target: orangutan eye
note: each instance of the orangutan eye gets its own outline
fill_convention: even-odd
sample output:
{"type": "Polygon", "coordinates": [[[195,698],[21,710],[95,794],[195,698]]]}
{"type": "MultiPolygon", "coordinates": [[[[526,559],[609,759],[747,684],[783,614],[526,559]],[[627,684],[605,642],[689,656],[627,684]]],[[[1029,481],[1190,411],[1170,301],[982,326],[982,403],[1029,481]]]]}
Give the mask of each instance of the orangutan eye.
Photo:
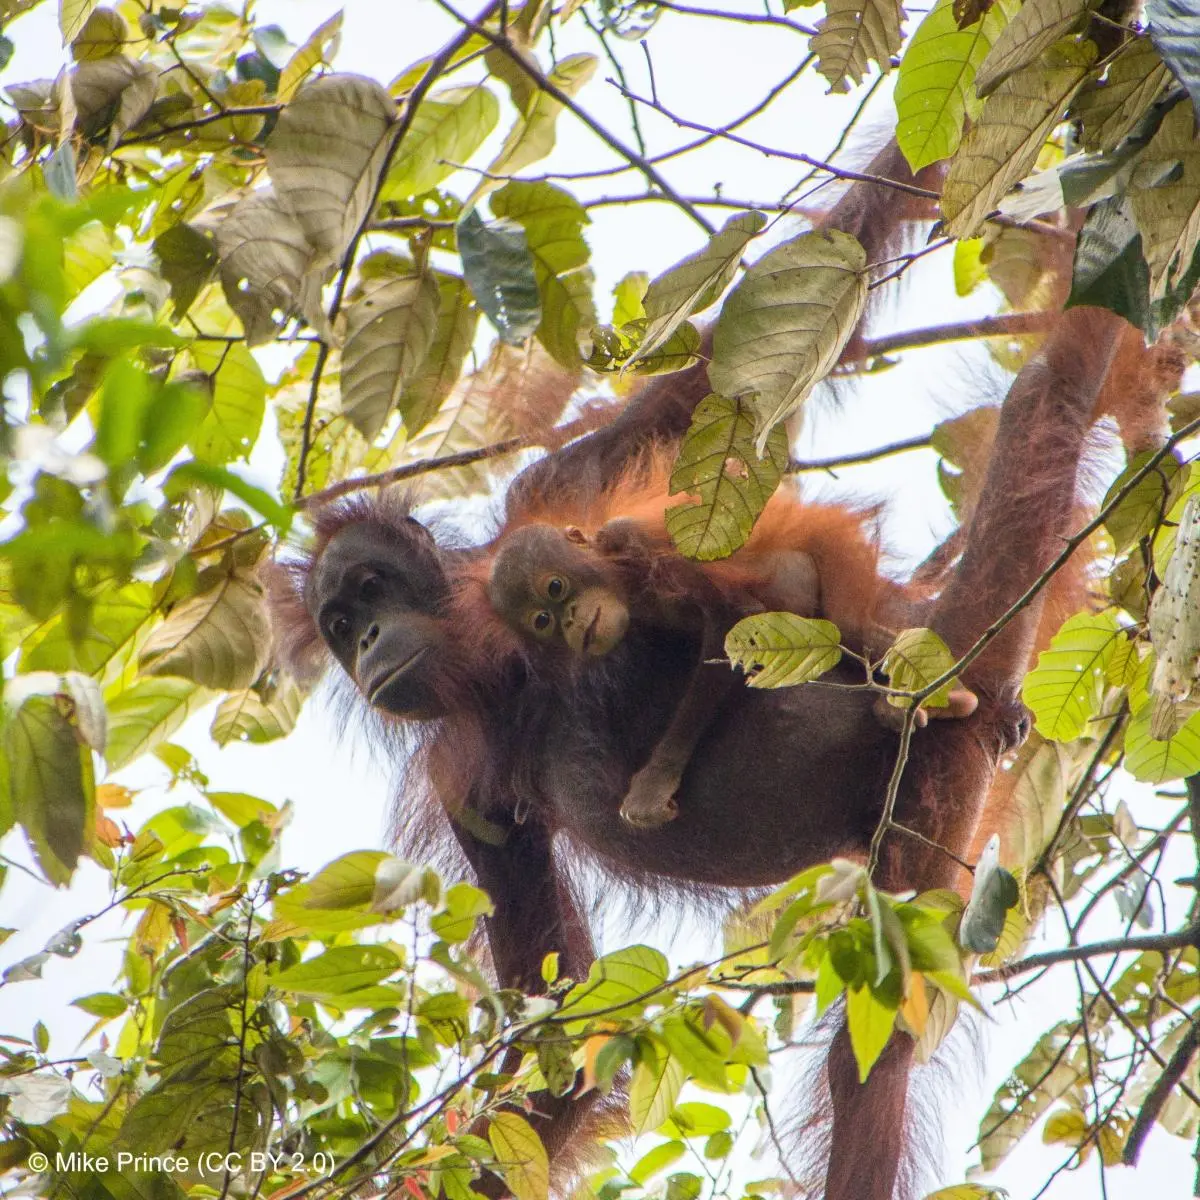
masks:
{"type": "Polygon", "coordinates": [[[549,599],[554,600],[559,600],[565,595],[566,589],[566,583],[562,578],[555,576],[549,578],[546,584],[546,592],[549,599]]]}
{"type": "Polygon", "coordinates": [[[350,634],[350,621],[344,614],[336,614],[327,621],[327,629],[329,636],[336,641],[343,641],[350,634]]]}
{"type": "Polygon", "coordinates": [[[380,599],[383,593],[383,586],[379,576],[372,574],[363,578],[358,589],[359,598],[362,602],[370,604],[380,599]]]}
{"type": "Polygon", "coordinates": [[[543,633],[551,628],[553,621],[552,615],[548,611],[542,610],[535,613],[531,619],[531,623],[533,630],[537,633],[543,633]]]}

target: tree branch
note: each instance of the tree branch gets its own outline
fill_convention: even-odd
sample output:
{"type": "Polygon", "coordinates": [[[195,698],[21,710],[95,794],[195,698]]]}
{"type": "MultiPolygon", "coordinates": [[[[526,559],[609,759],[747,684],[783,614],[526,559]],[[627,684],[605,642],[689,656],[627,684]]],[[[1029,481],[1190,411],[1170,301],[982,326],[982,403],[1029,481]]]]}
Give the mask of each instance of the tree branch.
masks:
{"type": "Polygon", "coordinates": [[[966,321],[948,323],[940,326],[905,331],[863,341],[856,359],[861,360],[897,353],[904,350],[943,344],[956,341],[996,337],[1013,337],[1046,332],[1050,328],[1055,315],[1043,311],[1000,314],[966,321]]]}

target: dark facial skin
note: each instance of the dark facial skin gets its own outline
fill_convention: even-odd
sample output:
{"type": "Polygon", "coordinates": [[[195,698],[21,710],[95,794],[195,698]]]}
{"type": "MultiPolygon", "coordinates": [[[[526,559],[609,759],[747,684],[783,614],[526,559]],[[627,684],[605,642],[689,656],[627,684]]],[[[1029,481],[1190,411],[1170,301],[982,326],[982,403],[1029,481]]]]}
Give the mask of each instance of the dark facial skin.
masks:
{"type": "Polygon", "coordinates": [[[529,525],[507,534],[495,558],[487,590],[494,609],[513,628],[542,645],[565,647],[577,657],[598,657],[610,653],[621,641],[629,626],[629,610],[618,581],[604,558],[582,542],[582,535],[546,525],[529,525]]]}
{"type": "Polygon", "coordinates": [[[446,582],[432,537],[413,520],[401,530],[362,522],[348,526],[332,538],[312,570],[306,593],[307,608],[327,645],[370,704],[398,716],[425,720],[442,715],[445,709],[436,685],[446,644],[443,626],[437,615],[446,595],[446,582]]]}

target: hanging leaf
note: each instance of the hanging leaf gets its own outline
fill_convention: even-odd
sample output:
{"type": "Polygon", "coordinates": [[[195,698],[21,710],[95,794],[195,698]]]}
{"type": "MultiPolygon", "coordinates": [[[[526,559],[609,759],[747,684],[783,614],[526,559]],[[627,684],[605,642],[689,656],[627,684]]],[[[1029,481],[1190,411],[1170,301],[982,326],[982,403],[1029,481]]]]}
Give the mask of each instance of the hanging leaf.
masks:
{"type": "Polygon", "coordinates": [[[881,1004],[870,987],[862,986],[846,991],[846,1015],[851,1043],[858,1069],[859,1083],[865,1083],[873,1066],[889,1041],[896,1021],[897,1010],[881,1004]]]}
{"type": "Polygon", "coordinates": [[[748,686],[758,688],[794,686],[819,678],[837,665],[841,658],[838,628],[828,621],[803,618],[789,613],[767,613],[742,619],[730,631],[725,640],[725,650],[732,664],[746,672],[748,686]]]}
{"type": "Polygon", "coordinates": [[[537,1134],[527,1121],[516,1113],[505,1111],[493,1116],[488,1127],[488,1137],[497,1158],[497,1167],[517,1200],[549,1200],[549,1165],[546,1150],[537,1134]]]}
{"type": "Polygon", "coordinates": [[[829,82],[831,92],[849,92],[851,83],[860,84],[873,61],[884,74],[888,73],[893,55],[898,54],[901,46],[901,20],[904,10],[893,0],[827,0],[826,15],[817,23],[817,31],[811,42],[811,49],[818,57],[818,70],[829,82]]]}
{"type": "Polygon", "coordinates": [[[456,165],[469,162],[498,123],[499,105],[494,95],[483,85],[441,89],[426,97],[419,106],[394,158],[380,196],[382,202],[413,197],[434,189],[458,169],[456,165]]]}
{"type": "Polygon", "coordinates": [[[1167,113],[1141,159],[1148,166],[1155,163],[1178,168],[1168,180],[1150,188],[1133,187],[1130,194],[1134,217],[1141,232],[1146,261],[1149,267],[1151,297],[1158,300],[1175,287],[1191,288],[1195,283],[1197,244],[1200,240],[1200,145],[1197,141],[1195,116],[1191,106],[1180,100],[1167,113]]]}
{"type": "Polygon", "coordinates": [[[1162,61],[1149,37],[1143,34],[1128,40],[1113,59],[1102,79],[1090,81],[1074,102],[1074,111],[1083,121],[1085,147],[1091,151],[1109,152],[1115,149],[1139,124],[1151,106],[1169,86],[1172,77],[1169,69],[1162,61]]]}
{"type": "Polygon", "coordinates": [[[1082,23],[1095,0],[1026,0],[1003,30],[977,72],[975,82],[977,96],[985,98],[1017,71],[1034,64],[1044,52],[1082,23]]]}
{"type": "MultiPolygon", "coordinates": [[[[892,687],[899,690],[914,692],[922,690],[953,667],[956,658],[943,640],[930,629],[914,628],[900,632],[884,656],[882,667],[892,687]]],[[[922,702],[923,706],[943,707],[948,704],[949,694],[957,681],[954,677],[922,702]]],[[[901,696],[888,696],[888,703],[900,708],[911,707],[911,699],[901,696]]]]}
{"type": "Polygon", "coordinates": [[[277,679],[261,680],[253,687],[232,693],[223,700],[216,710],[210,732],[214,741],[221,746],[234,742],[264,744],[285,737],[293,730],[304,699],[304,693],[290,677],[284,676],[277,679]]]}
{"type": "MultiPolygon", "coordinates": [[[[749,212],[731,216],[703,250],[686,258],[651,282],[642,299],[646,328],[639,347],[626,363],[627,368],[664,346],[670,338],[689,318],[715,303],[735,276],[747,245],[764,227],[766,219],[761,213],[749,212]]],[[[621,325],[614,313],[614,324],[621,325]]]]}
{"type": "Polygon", "coordinates": [[[176,359],[177,369],[195,369],[207,377],[211,393],[211,402],[207,414],[188,439],[188,445],[200,461],[216,465],[247,458],[256,441],[264,419],[266,404],[266,383],[259,365],[247,347],[241,343],[223,344],[197,341],[176,359]]]}
{"type": "Polygon", "coordinates": [[[516,345],[525,341],[538,327],[543,317],[534,263],[523,226],[507,219],[484,222],[474,207],[462,217],[457,228],[457,241],[463,264],[463,274],[477,302],[504,342],[516,345]]]}
{"type": "Polygon", "coordinates": [[[396,131],[394,101],[378,83],[356,75],[329,75],[305,85],[282,111],[264,149],[274,190],[316,252],[315,267],[339,264],[353,236],[365,221],[396,131]]]}
{"type": "Polygon", "coordinates": [[[323,63],[331,63],[340,42],[344,10],[339,9],[313,32],[281,69],[276,90],[278,102],[285,104],[289,102],[310,72],[323,63]]]}
{"type": "Polygon", "coordinates": [[[961,29],[956,18],[954,0],[939,0],[911,36],[900,63],[895,91],[898,143],[914,173],[929,164],[952,156],[961,142],[965,117],[977,118],[981,105],[972,86],[979,65],[1018,9],[1014,0],[997,0],[980,19],[961,29]]]}
{"type": "Polygon", "coordinates": [[[970,237],[1013,185],[1029,173],[1049,135],[1060,120],[1076,91],[1087,77],[1093,51],[1089,42],[1083,45],[1062,44],[1037,63],[1018,71],[1005,79],[987,99],[978,120],[967,133],[952,164],[943,189],[941,207],[948,233],[956,237],[970,237]]]}
{"type": "Polygon", "coordinates": [[[579,368],[581,341],[597,321],[592,294],[593,276],[589,264],[590,252],[581,230],[591,220],[577,200],[562,189],[547,183],[512,182],[493,194],[489,202],[495,215],[516,222],[524,229],[541,299],[542,315],[536,336],[559,364],[571,371],[579,368]]]}
{"type": "Polygon", "coordinates": [[[176,606],[163,623],[153,630],[143,646],[138,660],[142,670],[151,675],[178,675],[206,687],[232,690],[249,687],[265,667],[270,644],[270,629],[262,586],[254,575],[235,570],[228,573],[216,571],[205,590],[176,606]]]}
{"type": "Polygon", "coordinates": [[[852,236],[838,231],[824,230],[800,235],[759,258],[728,297],[715,327],[709,378],[714,390],[733,399],[753,393],[758,420],[758,453],[763,455],[771,429],[800,407],[807,395],[835,364],[864,311],[867,295],[866,253],[852,236]]]}
{"type": "Polygon", "coordinates": [[[1115,612],[1110,610],[1100,613],[1083,613],[1070,618],[1053,638],[1048,649],[1039,655],[1037,666],[1025,677],[1021,699],[1033,711],[1037,730],[1046,738],[1059,741],[1071,741],[1088,731],[1088,725],[1100,712],[1107,664],[1123,639],[1115,612]]]}
{"type": "Polygon", "coordinates": [[[787,439],[780,427],[770,432],[766,457],[760,460],[753,451],[754,419],[745,402],[710,394],[696,408],[671,475],[670,493],[697,497],[692,501],[667,508],[666,526],[678,550],[687,557],[707,561],[727,557],[747,541],[754,524],[777,487],[788,462],[787,439]]]}
{"type": "Polygon", "coordinates": [[[1014,876],[999,864],[999,835],[993,835],[985,846],[976,865],[971,895],[961,920],[959,931],[959,942],[964,948],[977,954],[986,954],[994,951],[1004,930],[1008,911],[1016,906],[1020,899],[1020,890],[1014,876]]]}
{"type": "Polygon", "coordinates": [[[440,295],[438,286],[430,271],[417,275],[368,281],[345,310],[346,334],[342,355],[342,410],[364,437],[373,440],[394,410],[405,411],[405,389],[424,364],[437,331],[440,295]]]}

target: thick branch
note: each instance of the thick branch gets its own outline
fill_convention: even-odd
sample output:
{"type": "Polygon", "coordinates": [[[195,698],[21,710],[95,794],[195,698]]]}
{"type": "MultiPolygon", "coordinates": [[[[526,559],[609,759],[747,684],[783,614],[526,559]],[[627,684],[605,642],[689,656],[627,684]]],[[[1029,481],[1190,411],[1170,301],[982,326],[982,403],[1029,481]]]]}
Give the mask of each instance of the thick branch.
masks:
{"type": "Polygon", "coordinates": [[[1125,1145],[1122,1158],[1124,1165],[1136,1166],[1144,1143],[1167,1101],[1185,1075],[1200,1046],[1200,1022],[1194,1014],[1189,1027],[1146,1098],[1134,1122],[1125,1145]]]}

